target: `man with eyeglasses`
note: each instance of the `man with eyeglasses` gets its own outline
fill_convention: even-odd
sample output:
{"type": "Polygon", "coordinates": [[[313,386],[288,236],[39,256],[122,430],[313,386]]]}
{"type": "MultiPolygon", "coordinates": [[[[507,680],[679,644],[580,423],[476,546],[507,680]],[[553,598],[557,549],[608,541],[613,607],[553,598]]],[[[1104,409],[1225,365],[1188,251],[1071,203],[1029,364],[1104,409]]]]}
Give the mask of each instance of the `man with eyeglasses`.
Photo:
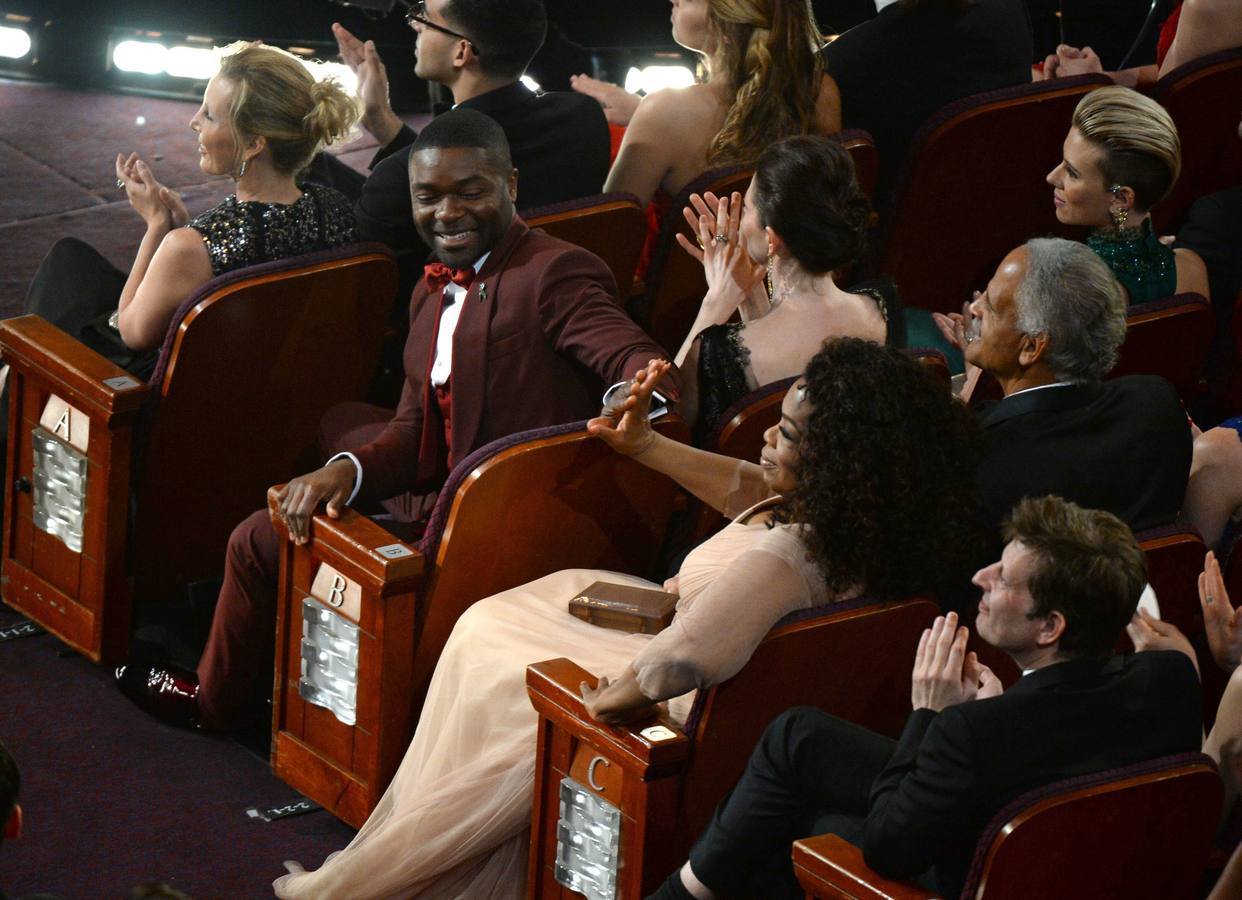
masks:
{"type": "MultiPolygon", "coordinates": [[[[523,210],[600,192],[608,171],[610,141],[607,123],[597,102],[572,92],[536,93],[519,80],[544,40],[548,23],[542,0],[424,0],[410,7],[405,20],[417,33],[415,75],[442,84],[452,92],[454,105],[474,109],[493,118],[505,132],[519,177],[517,208],[523,210]]],[[[414,228],[408,178],[409,150],[417,135],[396,116],[389,103],[386,71],[373,41],[363,42],[338,23],[332,26],[343,60],[357,74],[363,127],[375,137],[381,148],[371,162],[371,174],[365,179],[323,153],[312,180],[326,180],[354,199],[360,237],[388,244],[399,253],[413,250],[419,264],[425,249],[414,228]]]]}

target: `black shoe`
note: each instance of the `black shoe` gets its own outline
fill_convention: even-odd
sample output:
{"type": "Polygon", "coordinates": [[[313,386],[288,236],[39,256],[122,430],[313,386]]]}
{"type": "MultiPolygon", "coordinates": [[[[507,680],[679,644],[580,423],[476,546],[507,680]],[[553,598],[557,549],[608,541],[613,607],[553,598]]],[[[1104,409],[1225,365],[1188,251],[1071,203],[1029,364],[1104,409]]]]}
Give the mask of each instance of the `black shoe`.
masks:
{"type": "Polygon", "coordinates": [[[144,711],[158,719],[172,725],[195,729],[201,728],[197,696],[199,687],[197,676],[166,662],[159,650],[149,645],[136,645],[130,660],[115,669],[116,682],[121,691],[144,711]]]}

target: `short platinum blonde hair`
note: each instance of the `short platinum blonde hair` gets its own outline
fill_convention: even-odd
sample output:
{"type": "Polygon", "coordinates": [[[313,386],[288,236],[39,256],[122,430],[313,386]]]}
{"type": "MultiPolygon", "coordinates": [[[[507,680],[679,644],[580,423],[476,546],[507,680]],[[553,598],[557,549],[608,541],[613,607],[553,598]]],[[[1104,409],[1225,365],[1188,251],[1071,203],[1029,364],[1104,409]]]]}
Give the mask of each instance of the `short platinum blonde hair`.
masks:
{"type": "Polygon", "coordinates": [[[1103,260],[1084,244],[1059,238],[1038,238],[1025,242],[1028,258],[1025,278],[1015,292],[1018,329],[1027,334],[1044,333],[1049,346],[1044,357],[1058,382],[1091,383],[1101,380],[1115,366],[1126,331],[1126,297],[1123,289],[1103,260]]]}
{"type": "Polygon", "coordinates": [[[1143,211],[1149,210],[1168,194],[1180,175],[1181,161],[1180,138],[1171,116],[1158,102],[1129,88],[1118,86],[1096,88],[1084,96],[1075,109],[1072,124],[1084,138],[1104,151],[1099,167],[1106,186],[1129,186],[1135,191],[1135,207],[1143,211]]]}

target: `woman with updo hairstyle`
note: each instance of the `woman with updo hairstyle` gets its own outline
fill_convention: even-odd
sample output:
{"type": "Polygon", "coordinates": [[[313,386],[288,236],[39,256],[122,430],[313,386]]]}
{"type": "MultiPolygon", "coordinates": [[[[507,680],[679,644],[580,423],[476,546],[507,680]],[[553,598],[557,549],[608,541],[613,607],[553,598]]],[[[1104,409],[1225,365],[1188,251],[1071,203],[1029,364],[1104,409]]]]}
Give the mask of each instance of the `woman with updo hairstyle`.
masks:
{"type": "Polygon", "coordinates": [[[1063,148],[1063,159],[1045,179],[1054,187],[1053,200],[1059,222],[1089,227],[1086,243],[1103,259],[1126,290],[1132,305],[1190,291],[1209,297],[1206,267],[1196,252],[1183,248],[1174,250],[1160,242],[1151,225],[1150,210],[1169,193],[1181,171],[1181,146],[1176,127],[1167,111],[1154,100],[1126,87],[1108,86],[1090,92],[1078,103],[1063,148]]]}
{"type": "MultiPolygon", "coordinates": [[[[786,136],[804,134],[830,134],[840,130],[840,102],[831,80],[825,77],[819,52],[824,45],[809,0],[672,0],[673,39],[685,48],[701,53],[707,77],[703,83],[653,92],[634,107],[604,190],[630,192],[646,203],[658,194],[657,207],[663,207],[697,176],[711,167],[753,162],[767,145],[786,136]]],[[[608,113],[609,97],[622,89],[579,76],[572,81],[575,87],[600,98],[608,113]]]]}
{"type": "Polygon", "coordinates": [[[26,312],[40,315],[135,375],[149,377],[170,323],[182,302],[214,277],[237,268],[338,246],[356,240],[351,204],[337,191],[313,185],[299,186],[295,178],[319,149],[347,135],[358,117],[355,101],[334,81],[316,81],[298,58],[273,46],[239,43],[225,49],[219,72],[208,82],[201,105],[188,126],[197,134],[200,169],[209,175],[232,177],[237,187],[221,204],[191,219],[180,195],[160,183],[147,162],[134,153],[116,157],[117,184],[147,227],[129,274],[116,270],[101,254],[80,240],[66,237],[53,246],[37,273],[27,295],[26,312]]]}
{"type": "Polygon", "coordinates": [[[728,407],[751,391],[803,371],[811,357],[829,337],[850,336],[903,347],[905,340],[904,312],[890,282],[874,281],[847,291],[838,286],[833,273],[857,261],[863,252],[872,209],[857,183],[850,154],[834,138],[788,137],[769,146],[758,158],[754,176],[744,198],[736,193],[730,198],[694,195],[684,212],[702,247],[678,234],[682,247],[703,262],[708,289],[690,332],[675,359],[684,374],[679,410],[700,436],[708,434],[728,407]]]}

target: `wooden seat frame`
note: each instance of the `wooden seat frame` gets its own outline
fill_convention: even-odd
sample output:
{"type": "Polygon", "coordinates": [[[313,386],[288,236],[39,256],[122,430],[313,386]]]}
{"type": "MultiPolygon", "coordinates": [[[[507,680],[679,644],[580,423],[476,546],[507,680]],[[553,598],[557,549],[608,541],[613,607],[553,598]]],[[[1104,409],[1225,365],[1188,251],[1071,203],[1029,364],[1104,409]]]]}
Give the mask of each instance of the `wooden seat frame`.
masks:
{"type": "MultiPolygon", "coordinates": [[[[1065,781],[1024,795],[999,812],[980,839],[972,870],[961,896],[962,900],[1032,900],[1054,897],[1122,897],[1146,900],[1196,896],[1222,803],[1223,785],[1211,759],[1201,754],[1181,754],[1147,763],[1065,781]]],[[[859,848],[832,834],[797,841],[793,846],[794,869],[808,898],[851,900],[931,900],[941,895],[910,882],[883,877],[866,866],[859,848]]]]}
{"type": "MultiPolygon", "coordinates": [[[[315,515],[308,543],[300,547],[282,539],[278,592],[272,752],[275,774],[352,826],[361,826],[385,790],[407,747],[439,656],[459,616],[475,601],[565,568],[597,568],[651,575],[678,491],[671,479],[611,450],[576,423],[512,436],[481,448],[459,463],[439,497],[424,537],[416,544],[401,541],[368,517],[347,509],[338,520],[315,515]],[[360,625],[355,724],[348,726],[327,709],[300,697],[302,619],[301,604],[308,598],[360,625]],[[341,594],[326,594],[315,587],[326,566],[341,579],[341,594]]],[[[655,424],[660,432],[685,443],[689,433],[682,421],[670,415],[655,424]]],[[[288,534],[278,516],[274,487],[268,497],[279,535],[288,534]]]]}
{"type": "Polygon", "coordinates": [[[938,613],[936,604],[919,598],[878,606],[863,601],[820,607],[787,617],[769,633],[740,673],[724,683],[700,691],[684,729],[666,716],[630,727],[605,726],[589,716],[580,698],[580,682],[595,683],[595,676],[565,658],[528,666],[526,688],[540,717],[527,897],[566,898],[578,896],[554,881],[560,782],[567,775],[621,810],[617,897],[636,898],[647,894],[680,863],[722,797],[741,774],[753,748],[769,722],[787,708],[806,703],[896,738],[908,716],[912,657],[920,635],[938,613]]]}
{"type": "Polygon", "coordinates": [[[390,252],[377,245],[354,245],[234,271],[212,281],[184,302],[170,325],[154,375],[147,385],[36,315],[0,321],[0,351],[11,368],[9,421],[2,558],[4,600],[94,661],[117,661],[127,653],[133,602],[164,598],[178,584],[219,575],[229,533],[273,481],[283,480],[312,458],[319,419],[328,405],[363,397],[377,361],[382,329],[395,293],[396,271],[390,252]],[[32,430],[42,422],[62,446],[77,445],[88,462],[81,552],[34,524],[32,430]]]}

